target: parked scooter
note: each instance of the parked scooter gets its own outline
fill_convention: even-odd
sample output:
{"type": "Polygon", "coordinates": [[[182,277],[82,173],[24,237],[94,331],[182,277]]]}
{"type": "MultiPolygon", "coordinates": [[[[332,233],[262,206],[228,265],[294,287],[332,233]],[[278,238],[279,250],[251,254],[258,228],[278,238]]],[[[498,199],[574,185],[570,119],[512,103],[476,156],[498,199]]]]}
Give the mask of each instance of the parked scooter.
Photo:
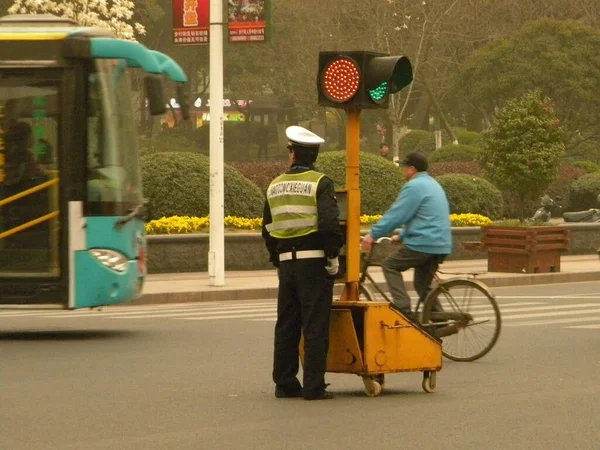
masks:
{"type": "MultiPolygon", "coordinates": [[[[552,209],[562,209],[560,205],[548,195],[544,195],[541,199],[541,206],[530,220],[534,222],[543,223],[549,222],[552,216],[552,209]]],[[[558,201],[562,200],[561,196],[557,196],[556,199],[558,201]]]]}
{"type": "MultiPolygon", "coordinates": [[[[600,222],[600,209],[590,209],[586,211],[572,212],[568,212],[563,214],[563,218],[565,222],[577,223],[578,222],[582,223],[587,223],[600,222]]],[[[597,198],[598,203],[600,203],[600,194],[597,198]]]]}

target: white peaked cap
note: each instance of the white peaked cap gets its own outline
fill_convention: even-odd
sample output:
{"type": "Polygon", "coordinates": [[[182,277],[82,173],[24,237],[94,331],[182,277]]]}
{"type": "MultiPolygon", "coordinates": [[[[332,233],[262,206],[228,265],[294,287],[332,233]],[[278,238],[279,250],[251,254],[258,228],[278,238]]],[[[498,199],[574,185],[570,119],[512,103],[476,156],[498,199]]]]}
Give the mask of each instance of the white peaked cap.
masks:
{"type": "Polygon", "coordinates": [[[286,129],[286,135],[289,141],[293,144],[297,144],[301,146],[313,147],[317,147],[326,141],[314,133],[302,127],[298,126],[291,126],[286,129]]]}

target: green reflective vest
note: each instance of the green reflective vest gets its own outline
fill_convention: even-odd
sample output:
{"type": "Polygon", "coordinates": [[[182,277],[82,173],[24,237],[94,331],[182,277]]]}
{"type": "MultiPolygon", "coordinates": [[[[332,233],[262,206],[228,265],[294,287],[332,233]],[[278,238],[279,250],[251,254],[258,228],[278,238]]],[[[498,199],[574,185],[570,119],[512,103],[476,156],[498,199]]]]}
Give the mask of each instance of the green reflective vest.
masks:
{"type": "Polygon", "coordinates": [[[302,173],[294,174],[284,174],[276,178],[270,185],[267,192],[267,199],[272,217],[272,223],[267,225],[266,229],[273,238],[286,239],[304,236],[317,231],[318,227],[317,196],[317,186],[324,174],[311,170],[302,173]]]}

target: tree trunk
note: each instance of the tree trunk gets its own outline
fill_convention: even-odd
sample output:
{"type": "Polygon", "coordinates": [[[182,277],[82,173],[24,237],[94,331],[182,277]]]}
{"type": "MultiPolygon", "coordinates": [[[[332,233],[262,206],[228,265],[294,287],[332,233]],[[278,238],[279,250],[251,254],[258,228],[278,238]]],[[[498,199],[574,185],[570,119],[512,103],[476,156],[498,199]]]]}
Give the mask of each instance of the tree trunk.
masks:
{"type": "Polygon", "coordinates": [[[444,114],[433,92],[423,80],[422,83],[427,93],[429,98],[431,99],[432,105],[437,114],[441,127],[447,132],[451,140],[454,145],[458,144],[458,140],[455,134],[450,125],[446,119],[444,114]]]}

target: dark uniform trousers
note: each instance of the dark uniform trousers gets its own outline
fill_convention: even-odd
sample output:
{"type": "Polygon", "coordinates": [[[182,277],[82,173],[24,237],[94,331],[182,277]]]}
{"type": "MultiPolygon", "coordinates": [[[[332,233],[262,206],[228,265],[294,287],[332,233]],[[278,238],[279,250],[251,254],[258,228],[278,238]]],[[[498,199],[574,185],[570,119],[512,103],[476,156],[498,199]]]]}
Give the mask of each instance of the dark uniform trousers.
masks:
{"type": "Polygon", "coordinates": [[[299,388],[297,377],[299,369],[299,344],[302,331],[304,334],[304,362],[303,393],[305,397],[321,395],[325,388],[324,378],[326,370],[326,363],[329,341],[329,320],[333,294],[334,278],[327,274],[324,258],[313,258],[284,261],[280,263],[279,274],[278,316],[275,331],[273,379],[276,385],[284,389],[294,390],[299,388]]]}

